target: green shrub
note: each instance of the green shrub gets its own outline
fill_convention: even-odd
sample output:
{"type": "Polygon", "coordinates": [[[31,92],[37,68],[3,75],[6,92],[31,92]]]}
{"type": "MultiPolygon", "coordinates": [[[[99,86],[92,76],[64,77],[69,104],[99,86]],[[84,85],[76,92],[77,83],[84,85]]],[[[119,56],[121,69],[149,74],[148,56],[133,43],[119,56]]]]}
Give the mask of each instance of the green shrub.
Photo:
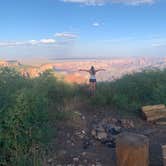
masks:
{"type": "Polygon", "coordinates": [[[158,104],[162,103],[166,104],[166,69],[162,70],[149,70],[136,73],[130,75],[126,75],[120,79],[117,80],[113,82],[108,83],[108,82],[98,84],[96,94],[90,101],[94,104],[103,105],[107,105],[115,107],[126,110],[136,110],[140,108],[141,106],[151,104],[158,104]]]}
{"type": "Polygon", "coordinates": [[[53,136],[51,135],[55,133],[52,126],[55,125],[58,119],[62,119],[64,117],[64,113],[62,111],[64,101],[68,98],[72,96],[73,92],[71,87],[62,82],[57,81],[57,79],[53,76],[51,72],[47,71],[40,76],[36,78],[32,79],[24,78],[15,71],[15,70],[7,68],[1,68],[0,71],[0,165],[16,165],[20,166],[41,165],[42,154],[47,145],[50,141],[53,136]]]}

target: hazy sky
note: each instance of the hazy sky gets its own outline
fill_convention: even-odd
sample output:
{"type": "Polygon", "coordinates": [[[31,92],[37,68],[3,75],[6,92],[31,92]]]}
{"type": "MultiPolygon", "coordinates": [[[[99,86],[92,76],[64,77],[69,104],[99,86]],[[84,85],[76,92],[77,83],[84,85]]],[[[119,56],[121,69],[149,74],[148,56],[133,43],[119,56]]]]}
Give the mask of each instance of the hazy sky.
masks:
{"type": "Polygon", "coordinates": [[[0,5],[0,58],[15,59],[33,57],[55,58],[60,57],[107,57],[145,55],[166,55],[166,0],[1,0],[0,5]]]}

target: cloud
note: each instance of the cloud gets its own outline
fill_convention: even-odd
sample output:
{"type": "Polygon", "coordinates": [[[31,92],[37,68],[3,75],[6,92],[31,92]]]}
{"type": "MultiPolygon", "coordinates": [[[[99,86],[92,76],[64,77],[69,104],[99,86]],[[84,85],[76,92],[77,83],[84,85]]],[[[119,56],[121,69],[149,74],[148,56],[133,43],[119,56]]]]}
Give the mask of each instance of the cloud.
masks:
{"type": "Polygon", "coordinates": [[[41,39],[40,42],[42,44],[53,44],[57,42],[53,39],[41,39]]]}
{"type": "Polygon", "coordinates": [[[135,5],[146,4],[152,4],[156,2],[158,0],[62,0],[60,1],[72,3],[76,3],[88,5],[103,5],[107,3],[119,3],[131,5],[135,5]]]}
{"type": "Polygon", "coordinates": [[[100,23],[96,22],[95,21],[92,25],[96,27],[99,27],[100,25],[100,23]]]}
{"type": "Polygon", "coordinates": [[[1,42],[0,40],[0,47],[6,47],[21,46],[36,45],[43,44],[41,45],[55,44],[56,42],[56,40],[52,39],[43,39],[39,40],[35,40],[23,41],[9,41],[1,42]]]}
{"type": "Polygon", "coordinates": [[[78,37],[76,34],[68,32],[63,32],[61,33],[56,33],[55,36],[56,37],[67,39],[74,39],[78,37]]]}

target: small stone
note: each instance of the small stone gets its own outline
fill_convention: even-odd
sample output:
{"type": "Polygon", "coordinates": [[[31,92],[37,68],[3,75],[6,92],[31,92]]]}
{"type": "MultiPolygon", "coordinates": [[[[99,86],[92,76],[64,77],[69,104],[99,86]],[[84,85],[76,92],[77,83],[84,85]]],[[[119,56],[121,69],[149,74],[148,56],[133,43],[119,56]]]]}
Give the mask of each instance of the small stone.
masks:
{"type": "Polygon", "coordinates": [[[74,157],[73,160],[74,162],[78,162],[79,160],[79,158],[78,157],[74,157]]]}
{"type": "Polygon", "coordinates": [[[62,151],[59,151],[58,155],[60,156],[64,156],[67,152],[64,150],[60,150],[62,151]]]}
{"type": "Polygon", "coordinates": [[[82,152],[82,156],[85,156],[86,154],[86,152],[82,152]]]}
{"type": "Polygon", "coordinates": [[[52,163],[53,161],[53,159],[51,157],[49,160],[48,158],[48,163],[52,163]]]}
{"type": "Polygon", "coordinates": [[[84,139],[83,142],[83,148],[86,149],[90,146],[90,140],[88,139],[84,139]]]}
{"type": "Polygon", "coordinates": [[[101,126],[103,125],[100,125],[95,129],[99,132],[105,132],[105,129],[101,126]]]}
{"type": "Polygon", "coordinates": [[[98,132],[96,137],[98,138],[96,139],[103,140],[101,139],[106,139],[107,137],[107,133],[105,132],[98,132]]]}
{"type": "Polygon", "coordinates": [[[95,137],[96,137],[96,130],[94,128],[91,132],[91,135],[95,137]]]}
{"type": "Polygon", "coordinates": [[[68,144],[71,144],[71,141],[69,140],[68,139],[66,143],[68,144]]]}
{"type": "Polygon", "coordinates": [[[81,132],[82,134],[86,134],[86,133],[83,129],[81,132]]]}
{"type": "Polygon", "coordinates": [[[70,138],[70,133],[67,133],[67,137],[70,138]]]}
{"type": "Polygon", "coordinates": [[[75,146],[75,144],[73,143],[70,145],[75,146]]]}
{"type": "Polygon", "coordinates": [[[85,163],[87,163],[89,161],[86,159],[82,161],[85,163]]]}
{"type": "Polygon", "coordinates": [[[85,120],[85,116],[81,116],[81,119],[84,120],[85,120]]]}
{"type": "Polygon", "coordinates": [[[103,165],[99,162],[96,162],[96,166],[101,166],[103,165]]]}

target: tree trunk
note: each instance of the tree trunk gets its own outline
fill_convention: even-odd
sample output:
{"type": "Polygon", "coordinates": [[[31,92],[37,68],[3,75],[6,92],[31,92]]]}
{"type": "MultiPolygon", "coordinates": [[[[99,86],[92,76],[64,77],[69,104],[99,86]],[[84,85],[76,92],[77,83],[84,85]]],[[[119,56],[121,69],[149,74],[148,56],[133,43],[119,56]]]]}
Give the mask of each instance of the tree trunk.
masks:
{"type": "Polygon", "coordinates": [[[121,134],[117,137],[116,144],[116,152],[117,162],[117,166],[148,166],[149,164],[149,141],[147,137],[142,135],[135,134],[127,132],[121,134]]]}

